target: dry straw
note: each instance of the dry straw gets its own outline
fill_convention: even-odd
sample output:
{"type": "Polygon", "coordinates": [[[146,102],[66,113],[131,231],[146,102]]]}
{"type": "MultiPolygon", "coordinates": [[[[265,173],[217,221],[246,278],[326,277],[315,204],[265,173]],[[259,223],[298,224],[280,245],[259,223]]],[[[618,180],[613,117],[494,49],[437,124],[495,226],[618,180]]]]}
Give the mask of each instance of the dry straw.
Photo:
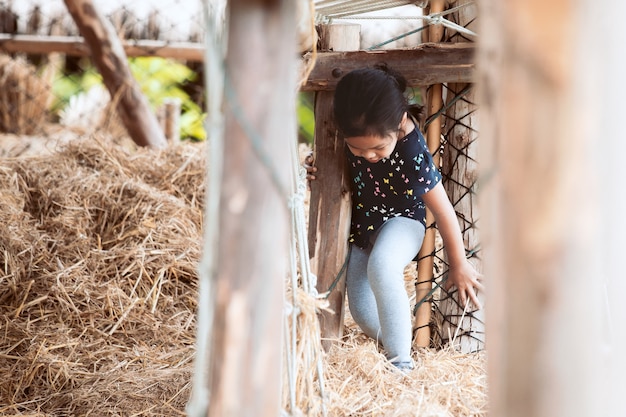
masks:
{"type": "MultiPolygon", "coordinates": [[[[77,415],[110,416],[182,416],[189,396],[195,349],[195,315],[197,299],[197,264],[200,259],[204,197],[205,146],[185,143],[159,151],[114,145],[92,138],[62,145],[55,153],[27,158],[3,158],[0,167],[0,221],[5,230],[0,236],[0,376],[0,415],[46,416],[77,415]]],[[[321,353],[325,391],[320,399],[317,358],[307,353],[307,345],[320,346],[315,311],[321,303],[304,294],[296,294],[300,311],[297,329],[301,342],[295,357],[299,368],[296,415],[320,416],[324,406],[329,416],[483,416],[486,412],[486,386],[483,354],[462,355],[450,350],[421,350],[415,354],[417,369],[404,376],[389,367],[378,347],[370,340],[366,340],[350,321],[346,337],[327,354],[321,353]]]]}
{"type": "Polygon", "coordinates": [[[30,134],[35,132],[40,124],[44,122],[47,116],[47,106],[52,94],[51,87],[36,72],[35,67],[29,64],[22,58],[12,58],[6,55],[0,54],[0,131],[8,133],[30,134]]]}

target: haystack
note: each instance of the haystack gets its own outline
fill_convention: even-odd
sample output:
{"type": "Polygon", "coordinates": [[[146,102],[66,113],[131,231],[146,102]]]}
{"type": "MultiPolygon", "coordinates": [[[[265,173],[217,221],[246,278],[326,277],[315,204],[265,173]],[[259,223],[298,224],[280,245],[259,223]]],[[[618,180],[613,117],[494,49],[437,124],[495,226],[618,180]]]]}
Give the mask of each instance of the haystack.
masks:
{"type": "MultiPolygon", "coordinates": [[[[61,144],[54,153],[18,158],[3,158],[0,170],[0,219],[6,230],[0,237],[0,308],[2,341],[0,347],[0,415],[58,416],[62,415],[141,416],[183,415],[189,397],[194,357],[197,296],[197,266],[201,255],[203,206],[205,197],[205,145],[184,143],[162,150],[136,149],[90,138],[61,144]]],[[[486,412],[486,385],[483,354],[463,355],[450,350],[421,349],[415,352],[417,369],[405,375],[392,370],[374,342],[364,337],[348,316],[346,337],[322,356],[323,404],[328,416],[484,416],[486,412]]],[[[322,416],[320,401],[308,401],[310,416],[322,416]]],[[[319,388],[308,387],[301,395],[320,395],[319,388]]],[[[309,316],[304,322],[314,320],[314,309],[303,308],[309,316]]]]}
{"type": "Polygon", "coordinates": [[[37,73],[35,67],[28,63],[22,58],[13,58],[0,53],[0,131],[8,133],[31,134],[46,120],[48,103],[52,95],[51,86],[41,77],[37,73]]]}
{"type": "Polygon", "coordinates": [[[0,248],[3,270],[0,298],[2,345],[0,353],[0,373],[6,377],[0,387],[0,414],[87,415],[174,415],[182,411],[186,402],[194,350],[196,294],[196,266],[199,258],[204,192],[204,158],[201,148],[190,146],[174,147],[160,153],[144,150],[131,153],[90,140],[72,143],[50,156],[4,160],[0,172],[0,218],[6,229],[0,238],[0,248]]]}

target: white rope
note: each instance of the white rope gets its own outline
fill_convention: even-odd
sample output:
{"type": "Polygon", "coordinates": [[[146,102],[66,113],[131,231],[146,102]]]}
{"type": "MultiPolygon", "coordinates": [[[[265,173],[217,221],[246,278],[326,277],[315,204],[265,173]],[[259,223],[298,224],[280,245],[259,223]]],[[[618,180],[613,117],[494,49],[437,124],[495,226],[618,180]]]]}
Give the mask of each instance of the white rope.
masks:
{"type": "MultiPolygon", "coordinates": [[[[290,284],[292,295],[290,302],[286,307],[284,317],[285,323],[285,344],[287,376],[289,387],[289,403],[292,411],[297,410],[296,399],[296,388],[298,367],[296,351],[298,347],[298,339],[297,328],[298,316],[301,312],[297,299],[300,284],[304,292],[313,297],[317,297],[316,282],[316,277],[311,271],[308,252],[308,240],[306,234],[305,208],[304,204],[306,192],[306,170],[300,165],[296,140],[290,141],[293,194],[289,201],[289,206],[291,214],[292,236],[290,248],[291,278],[290,284]]],[[[324,381],[321,356],[314,351],[321,342],[316,345],[306,346],[306,363],[312,363],[316,360],[316,367],[322,411],[322,415],[326,416],[324,381]]],[[[283,415],[289,415],[284,409],[283,415]]]]}
{"type": "Polygon", "coordinates": [[[219,198],[221,190],[224,123],[224,115],[222,111],[222,105],[224,93],[224,63],[226,39],[223,16],[212,0],[203,0],[203,11],[206,29],[205,38],[205,89],[207,93],[207,108],[206,127],[208,140],[207,153],[207,188],[210,193],[206,201],[204,244],[203,257],[199,266],[199,288],[197,322],[196,353],[191,395],[186,410],[188,417],[203,417],[207,415],[210,394],[206,376],[210,373],[210,362],[208,356],[208,346],[212,331],[214,296],[211,286],[212,279],[216,272],[216,259],[218,244],[219,216],[219,198]]]}

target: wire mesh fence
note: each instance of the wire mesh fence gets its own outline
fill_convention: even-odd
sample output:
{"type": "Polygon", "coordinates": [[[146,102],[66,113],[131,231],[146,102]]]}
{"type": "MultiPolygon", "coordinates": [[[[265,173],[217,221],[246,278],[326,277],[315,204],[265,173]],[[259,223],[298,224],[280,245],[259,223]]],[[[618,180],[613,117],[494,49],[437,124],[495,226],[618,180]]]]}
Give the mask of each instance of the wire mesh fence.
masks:
{"type": "MultiPolygon", "coordinates": [[[[482,268],[479,228],[479,216],[477,199],[479,126],[474,84],[458,83],[446,83],[442,94],[446,97],[441,112],[443,126],[441,148],[443,183],[457,216],[460,225],[467,257],[480,272],[482,268]]],[[[446,278],[449,270],[449,266],[443,246],[438,245],[435,254],[434,283],[436,290],[433,297],[432,343],[436,346],[450,344],[464,352],[475,352],[485,349],[485,334],[484,309],[478,310],[471,304],[465,305],[461,304],[453,287],[449,292],[440,287],[446,278]]],[[[458,0],[450,4],[446,16],[451,24],[446,28],[442,41],[452,43],[473,41],[477,15],[476,4],[470,0],[458,0]],[[455,24],[463,30],[454,30],[455,24]]],[[[480,292],[479,297],[484,307],[484,293],[480,292]]]]}
{"type": "MultiPolygon", "coordinates": [[[[476,107],[472,85],[447,84],[445,88],[447,99],[447,110],[443,116],[444,128],[442,142],[442,169],[444,186],[457,215],[463,237],[467,257],[477,269],[481,270],[481,252],[478,231],[477,190],[477,161],[476,157],[478,137],[476,107]]],[[[465,352],[484,350],[484,310],[478,310],[471,304],[466,306],[461,304],[453,287],[449,292],[440,287],[447,278],[449,266],[443,245],[438,245],[434,253],[435,259],[434,283],[436,290],[433,297],[433,313],[432,334],[433,344],[437,346],[452,343],[458,346],[465,352]]],[[[484,298],[482,293],[479,298],[484,298]]]]}

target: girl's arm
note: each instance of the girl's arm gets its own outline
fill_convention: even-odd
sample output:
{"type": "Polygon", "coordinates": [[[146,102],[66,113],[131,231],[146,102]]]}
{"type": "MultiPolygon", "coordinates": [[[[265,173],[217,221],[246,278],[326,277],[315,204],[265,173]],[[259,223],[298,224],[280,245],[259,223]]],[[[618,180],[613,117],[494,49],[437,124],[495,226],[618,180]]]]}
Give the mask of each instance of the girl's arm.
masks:
{"type": "Polygon", "coordinates": [[[465,256],[465,250],[461,231],[456,216],[456,214],[440,181],[434,188],[426,193],[422,197],[427,207],[433,214],[440,234],[444,242],[449,264],[449,272],[448,279],[443,288],[447,290],[454,285],[458,290],[460,302],[465,306],[467,297],[473,302],[476,307],[480,309],[481,305],[477,297],[477,290],[483,290],[483,285],[478,281],[482,278],[465,256]]]}

